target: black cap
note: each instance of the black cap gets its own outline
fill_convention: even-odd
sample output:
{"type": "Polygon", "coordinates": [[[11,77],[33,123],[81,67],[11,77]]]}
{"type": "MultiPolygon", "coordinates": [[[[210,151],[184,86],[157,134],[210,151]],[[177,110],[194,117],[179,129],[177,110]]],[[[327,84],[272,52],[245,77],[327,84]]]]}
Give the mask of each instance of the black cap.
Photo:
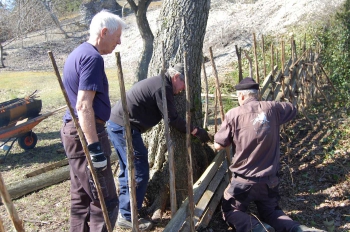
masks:
{"type": "Polygon", "coordinates": [[[247,77],[243,79],[239,84],[235,86],[236,90],[240,90],[255,89],[259,90],[259,84],[257,84],[251,77],[247,77]]]}
{"type": "Polygon", "coordinates": [[[184,76],[185,76],[184,71],[184,65],[181,63],[177,63],[173,68],[177,71],[179,72],[184,76]]]}

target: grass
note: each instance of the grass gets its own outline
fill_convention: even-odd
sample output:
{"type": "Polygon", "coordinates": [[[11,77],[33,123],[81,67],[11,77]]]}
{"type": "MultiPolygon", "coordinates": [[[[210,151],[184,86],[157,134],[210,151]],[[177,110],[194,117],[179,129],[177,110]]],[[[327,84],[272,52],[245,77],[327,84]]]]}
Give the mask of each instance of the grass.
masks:
{"type": "MultiPolygon", "coordinates": [[[[31,130],[38,135],[38,142],[34,149],[26,151],[19,147],[16,141],[6,158],[0,165],[1,174],[7,186],[11,184],[25,179],[25,174],[33,171],[65,158],[65,156],[61,142],[59,133],[62,123],[63,110],[45,119],[31,130]]],[[[69,231],[69,207],[70,201],[69,186],[69,182],[66,181],[60,184],[52,186],[13,201],[20,218],[24,220],[26,231],[69,231]]],[[[0,93],[0,102],[6,101],[16,98],[22,98],[31,94],[37,90],[37,97],[42,100],[42,108],[41,113],[50,112],[66,104],[57,79],[54,72],[10,72],[2,71],[0,74],[1,86],[0,93]]],[[[107,69],[106,73],[109,80],[111,101],[112,106],[120,97],[119,84],[116,69],[107,69]]],[[[4,207],[0,207],[0,218],[3,220],[6,231],[14,231],[7,213],[4,207]]],[[[0,158],[4,158],[6,153],[0,149],[0,158]]],[[[125,82],[125,89],[130,88],[131,84],[125,82]]],[[[12,144],[8,141],[7,145],[12,144]]]]}

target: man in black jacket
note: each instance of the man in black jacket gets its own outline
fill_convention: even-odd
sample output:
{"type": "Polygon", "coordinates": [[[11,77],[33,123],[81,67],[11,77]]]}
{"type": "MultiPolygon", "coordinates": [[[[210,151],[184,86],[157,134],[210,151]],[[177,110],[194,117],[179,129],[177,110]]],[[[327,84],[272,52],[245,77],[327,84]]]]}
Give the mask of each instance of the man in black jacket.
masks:
{"type": "MultiPolygon", "coordinates": [[[[141,81],[135,84],[126,94],[126,100],[129,114],[132,137],[132,142],[135,156],[134,167],[135,165],[137,207],[140,209],[145,195],[149,178],[149,173],[148,152],[142,140],[141,134],[145,132],[160,122],[163,117],[162,85],[163,81],[161,75],[158,75],[141,81]]],[[[120,170],[118,179],[120,187],[119,202],[120,200],[118,224],[121,228],[132,228],[131,220],[130,197],[128,186],[127,159],[127,150],[125,138],[125,129],[124,125],[122,104],[120,100],[112,109],[111,115],[107,125],[107,131],[119,158],[120,170]]],[[[186,133],[186,122],[177,113],[174,102],[174,95],[178,94],[185,89],[184,74],[184,66],[181,64],[176,64],[173,68],[169,68],[165,76],[165,84],[169,125],[172,126],[182,133],[186,133]]],[[[208,142],[210,139],[206,130],[198,127],[191,127],[191,134],[197,137],[204,143],[208,142]]],[[[152,223],[144,219],[139,219],[139,230],[148,230],[152,227],[152,223]]]]}

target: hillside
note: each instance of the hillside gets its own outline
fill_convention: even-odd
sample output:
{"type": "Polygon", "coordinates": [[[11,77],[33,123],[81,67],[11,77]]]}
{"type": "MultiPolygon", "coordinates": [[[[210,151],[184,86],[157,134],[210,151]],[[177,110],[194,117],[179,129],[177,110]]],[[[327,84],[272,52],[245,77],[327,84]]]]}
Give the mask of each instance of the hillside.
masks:
{"type": "MultiPolygon", "coordinates": [[[[274,0],[259,0],[254,4],[245,4],[239,2],[252,2],[250,1],[217,0],[212,2],[203,49],[204,55],[208,56],[210,46],[212,47],[219,75],[223,74],[232,68],[231,63],[236,60],[235,45],[244,49],[248,49],[252,47],[252,33],[256,34],[257,39],[261,39],[261,35],[269,35],[286,39],[290,37],[289,30],[298,33],[297,29],[311,23],[326,19],[328,15],[334,12],[337,7],[339,7],[344,0],[316,0],[304,1],[292,0],[288,1],[274,0]]],[[[5,64],[6,68],[0,70],[51,70],[52,66],[47,55],[48,50],[52,50],[56,59],[58,66],[62,67],[65,59],[70,52],[79,44],[87,39],[88,32],[72,23],[63,23],[65,29],[71,37],[66,39],[54,29],[48,32],[46,38],[44,32],[36,32],[29,35],[21,40],[7,41],[3,43],[5,55],[5,64]]],[[[123,69],[133,71],[136,65],[142,46],[142,41],[136,23],[135,18],[133,14],[129,14],[124,19],[127,24],[127,28],[123,33],[121,46],[117,46],[116,51],[120,51],[123,69]]],[[[150,6],[148,13],[148,17],[152,30],[155,34],[157,30],[157,20],[159,13],[161,4],[156,2],[150,6]]],[[[105,63],[107,68],[115,67],[115,58],[114,53],[105,56],[105,63]]],[[[207,70],[209,77],[211,72],[211,67],[207,70]]]]}

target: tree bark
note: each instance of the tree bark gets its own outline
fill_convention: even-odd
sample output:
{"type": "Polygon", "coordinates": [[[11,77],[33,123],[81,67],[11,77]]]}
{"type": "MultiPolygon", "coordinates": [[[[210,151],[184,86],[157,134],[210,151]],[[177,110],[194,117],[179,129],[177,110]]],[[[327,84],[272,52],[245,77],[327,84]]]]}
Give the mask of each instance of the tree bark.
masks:
{"type": "Polygon", "coordinates": [[[136,82],[147,78],[148,71],[148,67],[152,57],[154,37],[149,24],[147,17],[147,10],[152,0],[140,0],[137,6],[133,0],[127,0],[133,10],[135,14],[136,20],[143,44],[141,55],[139,59],[138,65],[137,65],[135,74],[136,78],[136,82]]]}
{"type": "Polygon", "coordinates": [[[94,15],[101,11],[103,9],[107,9],[111,12],[120,16],[121,16],[121,6],[114,0],[101,1],[99,0],[83,0],[81,5],[80,8],[80,14],[82,18],[83,22],[88,29],[90,24],[90,23],[94,15]]]}
{"type": "MultiPolygon", "coordinates": [[[[207,22],[210,6],[210,0],[165,0],[163,4],[160,16],[161,25],[155,39],[153,56],[150,65],[150,76],[159,74],[163,63],[162,46],[163,41],[165,45],[164,56],[166,67],[172,66],[179,62],[183,62],[183,52],[187,51],[188,62],[189,84],[192,97],[191,102],[191,123],[195,126],[201,126],[203,120],[201,98],[201,79],[200,75],[201,69],[203,43],[207,22]],[[182,23],[184,17],[186,24],[182,23]]],[[[163,123],[160,123],[149,132],[143,135],[145,144],[149,151],[150,173],[151,178],[149,184],[146,196],[146,201],[149,207],[148,209],[154,220],[160,218],[168,203],[169,183],[169,168],[167,158],[167,148],[165,142],[163,123]]],[[[180,206],[182,202],[187,196],[188,188],[188,182],[186,162],[187,153],[185,135],[170,127],[171,131],[171,136],[174,143],[175,173],[177,202],[180,206]]],[[[198,139],[192,137],[192,142],[193,180],[196,181],[208,165],[214,156],[214,152],[206,145],[202,145],[198,139]]],[[[180,117],[185,118],[185,96],[182,94],[175,97],[175,102],[178,113],[180,117]]]]}
{"type": "Polygon", "coordinates": [[[3,62],[4,58],[3,57],[3,47],[0,43],[0,62],[1,68],[4,68],[5,66],[3,62]]]}
{"type": "Polygon", "coordinates": [[[59,29],[65,36],[66,40],[69,37],[66,31],[64,31],[56,15],[52,12],[50,8],[46,3],[47,2],[40,1],[44,7],[48,12],[50,16],[55,24],[59,29]]]}

